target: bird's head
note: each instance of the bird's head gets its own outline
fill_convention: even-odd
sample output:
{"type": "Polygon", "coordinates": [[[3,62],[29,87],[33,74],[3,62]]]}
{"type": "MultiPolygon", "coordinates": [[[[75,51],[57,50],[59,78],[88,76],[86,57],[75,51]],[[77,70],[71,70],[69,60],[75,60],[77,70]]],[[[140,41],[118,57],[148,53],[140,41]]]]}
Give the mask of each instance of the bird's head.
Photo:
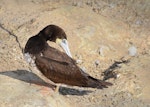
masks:
{"type": "Polygon", "coordinates": [[[54,25],[48,25],[48,26],[44,28],[44,29],[40,31],[40,33],[45,40],[48,41],[48,40],[56,43],[62,47],[68,56],[72,57],[71,52],[70,54],[70,49],[69,48],[66,34],[63,29],[58,26],[54,25]]]}

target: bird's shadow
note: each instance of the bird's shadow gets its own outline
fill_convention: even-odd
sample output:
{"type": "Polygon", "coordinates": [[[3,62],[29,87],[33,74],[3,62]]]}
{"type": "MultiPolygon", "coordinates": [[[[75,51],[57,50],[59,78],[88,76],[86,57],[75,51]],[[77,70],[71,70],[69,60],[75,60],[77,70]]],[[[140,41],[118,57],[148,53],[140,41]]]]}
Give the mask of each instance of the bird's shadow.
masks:
{"type": "MultiPolygon", "coordinates": [[[[0,72],[0,75],[3,75],[16,79],[32,84],[34,84],[44,86],[51,88],[51,85],[48,83],[47,83],[38,76],[35,74],[26,70],[18,70],[14,71],[10,71],[0,72]]],[[[87,94],[92,92],[93,91],[85,90],[77,89],[65,87],[60,87],[59,89],[59,93],[63,95],[76,95],[78,96],[87,95],[87,94]]]]}

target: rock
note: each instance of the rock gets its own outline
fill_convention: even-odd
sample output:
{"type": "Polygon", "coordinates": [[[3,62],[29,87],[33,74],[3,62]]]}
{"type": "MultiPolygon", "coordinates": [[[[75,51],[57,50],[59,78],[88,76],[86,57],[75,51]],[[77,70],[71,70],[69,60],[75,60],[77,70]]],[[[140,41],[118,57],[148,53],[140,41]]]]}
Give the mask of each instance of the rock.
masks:
{"type": "Polygon", "coordinates": [[[142,21],[140,20],[136,20],[135,24],[137,25],[141,25],[142,23],[142,21]]]}
{"type": "Polygon", "coordinates": [[[137,52],[137,48],[135,46],[131,46],[128,50],[130,56],[136,56],[137,52]]]}
{"type": "Polygon", "coordinates": [[[98,51],[100,55],[100,56],[104,57],[108,50],[109,51],[110,50],[108,46],[106,46],[102,45],[102,47],[101,45],[98,51]]]}
{"type": "Polygon", "coordinates": [[[100,63],[100,61],[98,60],[97,61],[96,59],[95,64],[97,67],[100,63]]]}
{"type": "Polygon", "coordinates": [[[100,47],[99,52],[100,55],[104,57],[103,48],[104,47],[100,47]]]}
{"type": "Polygon", "coordinates": [[[78,59],[76,61],[77,64],[81,64],[82,62],[82,60],[78,59]]]}

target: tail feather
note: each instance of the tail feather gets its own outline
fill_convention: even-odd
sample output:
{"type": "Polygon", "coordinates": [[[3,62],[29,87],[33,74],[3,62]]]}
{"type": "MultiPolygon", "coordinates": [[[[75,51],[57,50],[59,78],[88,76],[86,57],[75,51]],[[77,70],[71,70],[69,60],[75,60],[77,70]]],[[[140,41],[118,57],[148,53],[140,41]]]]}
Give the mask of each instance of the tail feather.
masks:
{"type": "Polygon", "coordinates": [[[104,88],[108,88],[108,86],[114,85],[112,83],[103,81],[103,80],[96,79],[90,76],[88,76],[88,86],[94,88],[103,89],[104,88]]]}

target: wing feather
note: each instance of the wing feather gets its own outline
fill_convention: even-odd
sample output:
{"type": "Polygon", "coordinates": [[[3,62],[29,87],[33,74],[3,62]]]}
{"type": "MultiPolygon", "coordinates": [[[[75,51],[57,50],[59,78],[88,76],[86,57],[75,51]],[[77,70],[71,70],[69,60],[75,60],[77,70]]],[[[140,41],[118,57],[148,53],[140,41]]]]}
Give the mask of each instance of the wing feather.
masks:
{"type": "Polygon", "coordinates": [[[51,49],[51,52],[50,53],[48,51],[43,53],[43,56],[36,56],[36,58],[35,62],[37,67],[45,76],[51,80],[56,83],[63,83],[71,85],[79,85],[79,86],[86,83],[86,76],[84,76],[81,70],[75,63],[76,62],[64,53],[60,51],[58,51],[55,49],[51,49]],[[52,53],[55,51],[56,51],[55,55],[53,55],[49,54],[52,53]],[[54,56],[56,55],[59,55],[59,57],[54,56]]]}

